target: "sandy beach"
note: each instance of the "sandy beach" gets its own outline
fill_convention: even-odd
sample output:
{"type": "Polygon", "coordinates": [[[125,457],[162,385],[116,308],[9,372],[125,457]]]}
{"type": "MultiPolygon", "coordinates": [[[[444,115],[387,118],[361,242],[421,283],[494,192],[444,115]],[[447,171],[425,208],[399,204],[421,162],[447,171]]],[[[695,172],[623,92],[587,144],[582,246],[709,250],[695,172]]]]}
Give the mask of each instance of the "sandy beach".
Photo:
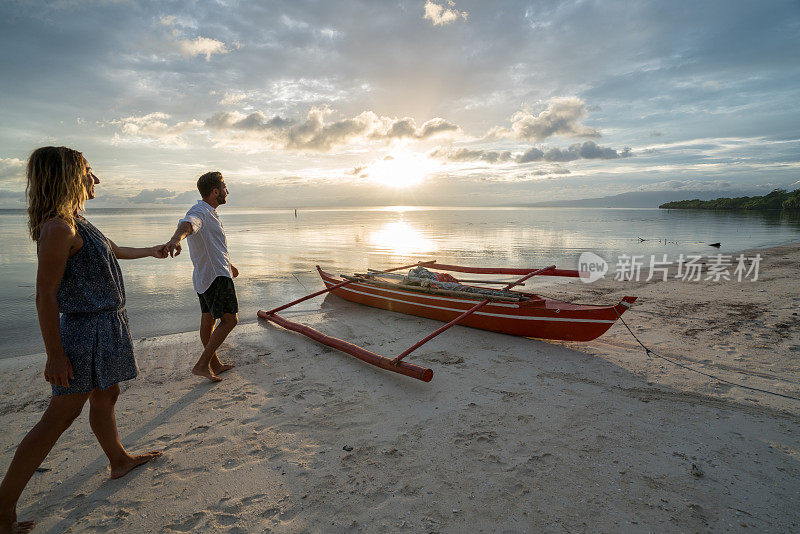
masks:
{"type": "MultiPolygon", "coordinates": [[[[237,364],[221,384],[207,384],[187,372],[201,348],[197,333],[135,340],[140,377],[124,385],[117,412],[123,443],[132,451],[164,449],[165,455],[119,480],[109,480],[105,459],[90,430],[86,410],[56,446],[21,497],[19,517],[39,521],[36,532],[116,531],[125,532],[366,532],[395,531],[422,532],[798,532],[800,522],[800,402],[734,387],[645,355],[621,323],[593,343],[542,342],[458,327],[425,345],[408,360],[432,367],[436,375],[427,384],[381,370],[263,321],[238,327],[221,349],[221,357],[237,364]]],[[[613,303],[627,293],[640,298],[624,317],[641,340],[659,354],[736,383],[800,397],[800,298],[796,292],[800,243],[759,251],[763,257],[758,282],[575,282],[553,286],[542,294],[579,302],[613,303]]],[[[395,355],[442,323],[365,308],[328,295],[321,311],[285,315],[384,355],[395,355]]],[[[42,377],[43,355],[0,360],[1,469],[5,471],[17,444],[48,404],[49,386],[42,377]]]]}

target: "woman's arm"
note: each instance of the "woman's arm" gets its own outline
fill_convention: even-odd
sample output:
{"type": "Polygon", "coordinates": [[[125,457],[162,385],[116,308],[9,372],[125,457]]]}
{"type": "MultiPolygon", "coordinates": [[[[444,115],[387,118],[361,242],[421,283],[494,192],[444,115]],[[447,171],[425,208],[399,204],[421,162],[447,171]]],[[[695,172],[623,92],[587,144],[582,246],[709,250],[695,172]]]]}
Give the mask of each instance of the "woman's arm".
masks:
{"type": "Polygon", "coordinates": [[[39,247],[36,286],[36,305],[38,318],[47,356],[47,360],[44,372],[45,379],[53,385],[69,387],[69,379],[74,378],[71,364],[64,352],[60,335],[59,314],[57,299],[57,294],[70,253],[75,245],[76,234],[74,229],[63,221],[51,220],[44,224],[38,241],[39,247]]]}
{"type": "Polygon", "coordinates": [[[166,245],[158,245],[151,247],[138,248],[136,247],[121,247],[116,245],[113,241],[109,240],[113,252],[117,259],[137,259],[147,257],[166,258],[168,254],[166,249],[166,245]]]}

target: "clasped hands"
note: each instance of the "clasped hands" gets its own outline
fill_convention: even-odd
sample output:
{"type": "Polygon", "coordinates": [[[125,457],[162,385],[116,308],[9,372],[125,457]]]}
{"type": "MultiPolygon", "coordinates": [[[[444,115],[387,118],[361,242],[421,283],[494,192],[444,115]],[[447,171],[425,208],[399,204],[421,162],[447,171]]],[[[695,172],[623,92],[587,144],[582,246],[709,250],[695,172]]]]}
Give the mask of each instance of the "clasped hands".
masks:
{"type": "Polygon", "coordinates": [[[154,246],[150,248],[151,256],[162,259],[168,257],[174,257],[179,255],[182,249],[179,241],[171,240],[166,243],[154,246]]]}

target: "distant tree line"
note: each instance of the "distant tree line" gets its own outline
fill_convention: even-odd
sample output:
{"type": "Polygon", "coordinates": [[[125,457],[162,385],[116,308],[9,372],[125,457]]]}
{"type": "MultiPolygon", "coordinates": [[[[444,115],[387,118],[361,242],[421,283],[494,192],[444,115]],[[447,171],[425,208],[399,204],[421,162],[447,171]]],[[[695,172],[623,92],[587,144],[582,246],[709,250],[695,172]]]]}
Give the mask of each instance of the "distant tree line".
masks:
{"type": "Polygon", "coordinates": [[[663,209],[701,209],[724,210],[777,210],[800,211],[800,189],[789,192],[782,189],[776,189],[766,195],[762,196],[727,198],[723,197],[712,200],[704,201],[698,199],[668,202],[658,206],[663,209]]]}

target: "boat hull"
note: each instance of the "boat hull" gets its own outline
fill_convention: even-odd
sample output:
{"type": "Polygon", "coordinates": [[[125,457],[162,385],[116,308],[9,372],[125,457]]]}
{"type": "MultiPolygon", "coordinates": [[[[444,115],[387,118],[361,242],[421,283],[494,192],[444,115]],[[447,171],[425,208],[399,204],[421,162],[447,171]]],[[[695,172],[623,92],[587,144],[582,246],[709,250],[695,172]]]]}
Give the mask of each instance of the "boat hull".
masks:
{"type": "MultiPolygon", "coordinates": [[[[492,301],[457,324],[465,326],[518,336],[567,341],[590,341],[605,333],[619,318],[637,298],[625,297],[615,306],[579,305],[538,297],[533,294],[531,300],[517,303],[492,301]]],[[[476,304],[478,300],[437,295],[408,290],[380,287],[364,283],[353,282],[330,291],[335,295],[345,300],[381,309],[447,322],[451,321],[476,304]]],[[[345,280],[326,272],[316,267],[327,289],[345,280]]]]}

